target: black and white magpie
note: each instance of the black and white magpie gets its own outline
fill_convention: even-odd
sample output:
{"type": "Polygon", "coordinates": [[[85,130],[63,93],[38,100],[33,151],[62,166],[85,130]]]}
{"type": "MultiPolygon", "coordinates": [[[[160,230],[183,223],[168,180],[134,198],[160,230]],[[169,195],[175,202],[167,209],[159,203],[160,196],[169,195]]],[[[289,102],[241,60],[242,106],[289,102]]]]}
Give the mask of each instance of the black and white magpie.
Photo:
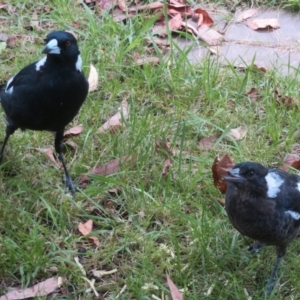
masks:
{"type": "Polygon", "coordinates": [[[300,228],[300,176],[295,175],[276,168],[269,169],[260,164],[252,162],[244,162],[235,165],[223,179],[228,182],[225,203],[225,207],[229,218],[234,227],[242,234],[257,241],[248,248],[252,253],[256,252],[265,245],[274,245],[276,249],[277,257],[272,273],[267,286],[267,292],[270,293],[274,286],[276,273],[281,260],[285,254],[289,243],[299,234],[300,228]]]}
{"type": "Polygon", "coordinates": [[[55,149],[64,169],[66,179],[66,183],[73,196],[75,195],[75,187],[69,174],[65,163],[62,151],[63,145],[62,143],[65,126],[73,120],[85,100],[88,93],[88,82],[81,70],[82,62],[76,39],[71,33],[62,31],[53,31],[47,35],[42,53],[47,54],[42,59],[27,66],[14,76],[10,78],[4,88],[0,93],[0,101],[7,118],[6,135],[2,146],[0,150],[0,164],[2,161],[4,149],[10,136],[19,128],[22,130],[28,129],[41,131],[42,130],[55,132],[55,149]]]}

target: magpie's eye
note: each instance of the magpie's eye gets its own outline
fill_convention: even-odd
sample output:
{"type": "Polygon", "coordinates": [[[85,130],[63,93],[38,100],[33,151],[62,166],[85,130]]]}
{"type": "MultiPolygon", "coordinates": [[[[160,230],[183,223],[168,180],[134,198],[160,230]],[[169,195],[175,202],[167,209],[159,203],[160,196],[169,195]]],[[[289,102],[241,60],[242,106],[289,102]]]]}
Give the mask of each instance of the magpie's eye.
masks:
{"type": "Polygon", "coordinates": [[[66,41],[65,46],[68,47],[71,45],[70,41],[66,41]]]}
{"type": "Polygon", "coordinates": [[[254,175],[254,171],[251,170],[247,172],[247,176],[248,178],[252,178],[254,175]]]}

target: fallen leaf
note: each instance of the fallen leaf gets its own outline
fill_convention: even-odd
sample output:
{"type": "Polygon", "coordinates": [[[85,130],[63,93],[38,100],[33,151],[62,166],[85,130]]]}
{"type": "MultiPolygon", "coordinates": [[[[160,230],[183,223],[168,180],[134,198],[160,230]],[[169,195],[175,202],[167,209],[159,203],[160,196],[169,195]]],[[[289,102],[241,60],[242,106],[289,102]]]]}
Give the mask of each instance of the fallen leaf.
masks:
{"type": "Polygon", "coordinates": [[[125,20],[134,16],[134,14],[126,12],[125,14],[122,10],[118,9],[120,8],[115,8],[112,13],[114,21],[116,22],[120,22],[125,20]]]}
{"type": "Polygon", "coordinates": [[[291,108],[297,106],[299,104],[297,99],[292,97],[286,96],[282,96],[284,95],[279,94],[278,90],[275,90],[275,97],[278,104],[279,105],[283,105],[289,107],[287,108],[291,108]]]}
{"type": "Polygon", "coordinates": [[[78,125],[64,132],[64,140],[69,139],[71,137],[77,136],[81,134],[83,131],[83,125],[81,124],[79,125],[78,125]]]}
{"type": "Polygon", "coordinates": [[[154,64],[158,64],[160,63],[160,59],[157,57],[141,57],[143,58],[139,58],[135,59],[136,64],[139,65],[145,65],[153,63],[154,64]]]}
{"type": "Polygon", "coordinates": [[[53,151],[53,148],[42,149],[40,148],[35,148],[36,151],[44,153],[55,165],[57,168],[61,168],[62,166],[61,162],[57,160],[53,151]]]}
{"type": "Polygon", "coordinates": [[[164,176],[168,174],[169,170],[172,165],[172,162],[170,158],[169,158],[165,160],[163,166],[162,175],[164,176]]]}
{"type": "Polygon", "coordinates": [[[148,38],[145,40],[148,45],[154,44],[154,43],[159,46],[165,47],[169,47],[170,45],[169,41],[165,39],[165,40],[157,38],[152,39],[154,40],[148,38]]]}
{"type": "Polygon", "coordinates": [[[31,20],[30,25],[32,28],[33,29],[38,30],[36,31],[41,31],[42,29],[39,24],[38,16],[36,11],[34,12],[33,13],[31,20]]]}
{"type": "Polygon", "coordinates": [[[134,7],[131,8],[130,11],[136,11],[140,10],[138,11],[145,10],[154,10],[159,9],[164,7],[164,4],[160,2],[154,2],[152,3],[140,6],[134,7]]]}
{"type": "Polygon", "coordinates": [[[114,269],[109,271],[101,270],[92,270],[92,272],[94,276],[100,278],[106,275],[109,275],[117,272],[117,269],[114,269]]]}
{"type": "Polygon", "coordinates": [[[91,219],[89,220],[85,223],[80,222],[78,226],[78,229],[82,235],[86,235],[91,233],[92,231],[93,226],[93,222],[91,219]]]}
{"type": "Polygon", "coordinates": [[[52,293],[63,284],[66,280],[66,278],[62,277],[51,277],[31,287],[24,289],[12,290],[10,291],[6,294],[0,297],[0,300],[14,300],[30,298],[47,296],[48,295],[52,293]]]}
{"type": "MultiPolygon", "coordinates": [[[[90,234],[92,231],[93,225],[93,221],[91,219],[84,223],[80,222],[78,226],[78,229],[83,236],[90,234]]],[[[100,242],[98,238],[94,236],[90,236],[89,235],[88,240],[93,243],[97,246],[99,247],[100,246],[100,242]]]]}
{"type": "Polygon", "coordinates": [[[225,206],[225,199],[223,198],[216,198],[217,201],[223,206],[225,206]]]}
{"type": "Polygon", "coordinates": [[[126,11],[127,9],[126,1],[122,0],[118,0],[118,5],[121,11],[126,11]]]}
{"type": "Polygon", "coordinates": [[[245,11],[244,11],[240,14],[238,16],[236,20],[236,22],[241,22],[253,16],[257,13],[257,9],[249,9],[245,11]]]}
{"type": "Polygon", "coordinates": [[[173,156],[173,153],[170,147],[170,146],[166,140],[161,138],[156,138],[155,141],[155,149],[158,153],[162,154],[165,158],[170,158],[168,157],[173,156]]]}
{"type": "Polygon", "coordinates": [[[247,23],[248,27],[253,30],[264,29],[276,29],[280,28],[280,25],[278,19],[274,18],[272,19],[256,19],[248,20],[247,23]]]}
{"type": "Polygon", "coordinates": [[[128,97],[121,102],[121,105],[119,109],[119,112],[114,115],[98,129],[96,133],[103,133],[108,130],[112,133],[116,133],[118,129],[125,126],[123,122],[123,120],[127,119],[129,115],[129,109],[127,99],[128,101],[128,97]]]}
{"type": "Polygon", "coordinates": [[[220,160],[217,156],[215,159],[212,166],[212,173],[215,187],[219,189],[221,193],[225,194],[227,189],[227,182],[226,182],[221,179],[225,176],[228,176],[228,171],[231,170],[234,164],[232,159],[231,159],[229,155],[225,154],[227,155],[223,156],[220,160]]]}
{"type": "Polygon", "coordinates": [[[175,15],[168,23],[169,29],[169,30],[174,31],[175,31],[181,28],[182,26],[182,18],[180,14],[175,15]]]}
{"type": "Polygon", "coordinates": [[[116,0],[99,0],[101,1],[97,1],[97,4],[100,10],[108,11],[115,7],[118,3],[118,1],[116,0]]]}
{"type": "MultiPolygon", "coordinates": [[[[88,173],[90,174],[94,174],[102,176],[105,176],[113,174],[117,172],[118,172],[121,167],[122,163],[132,164],[136,164],[137,158],[138,157],[129,155],[130,156],[124,156],[120,159],[115,159],[102,166],[95,168],[88,173]]],[[[86,188],[88,184],[91,180],[87,175],[83,175],[80,180],[80,187],[82,188],[86,188]]]]}
{"type": "Polygon", "coordinates": [[[171,279],[168,274],[166,274],[168,286],[169,286],[170,291],[172,299],[173,300],[183,300],[183,296],[177,287],[171,279]]]}
{"type": "Polygon", "coordinates": [[[300,157],[298,155],[294,154],[288,154],[284,159],[284,163],[296,169],[300,169],[300,157]]]}
{"type": "Polygon", "coordinates": [[[214,147],[215,143],[221,135],[219,134],[214,134],[208,137],[205,137],[200,140],[197,145],[197,147],[199,150],[203,150],[206,151],[212,149],[214,147]]]}
{"type": "Polygon", "coordinates": [[[89,92],[90,92],[94,91],[98,89],[98,73],[95,67],[91,64],[90,66],[90,70],[88,78],[89,86],[89,92]]]}
{"type": "Polygon", "coordinates": [[[214,24],[214,22],[207,12],[208,11],[206,11],[202,9],[198,8],[193,11],[193,20],[197,22],[197,27],[199,28],[203,26],[210,27],[214,24]]]}
{"type": "Polygon", "coordinates": [[[247,132],[247,128],[244,126],[240,126],[236,128],[230,130],[229,135],[230,135],[236,140],[241,140],[245,137],[247,132]]]}
{"type": "Polygon", "coordinates": [[[70,140],[68,140],[64,142],[64,146],[68,148],[73,151],[77,150],[78,149],[78,145],[74,142],[70,140]]]}
{"type": "Polygon", "coordinates": [[[256,101],[262,98],[261,97],[259,94],[259,90],[256,88],[251,88],[250,91],[245,94],[245,96],[248,96],[252,101],[256,101]]]}

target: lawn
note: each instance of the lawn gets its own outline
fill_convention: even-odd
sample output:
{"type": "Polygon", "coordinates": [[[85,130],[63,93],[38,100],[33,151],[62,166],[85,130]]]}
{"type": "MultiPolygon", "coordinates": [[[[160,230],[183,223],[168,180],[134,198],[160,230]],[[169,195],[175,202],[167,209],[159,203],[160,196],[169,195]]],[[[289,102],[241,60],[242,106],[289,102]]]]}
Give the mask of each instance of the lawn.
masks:
{"type": "MultiPolygon", "coordinates": [[[[90,64],[94,65],[99,75],[99,84],[96,90],[90,93],[80,112],[68,129],[83,123],[83,133],[70,139],[78,146],[66,152],[66,160],[72,177],[80,188],[73,199],[65,190],[62,180],[62,172],[40,149],[52,148],[53,136],[48,132],[18,131],[9,140],[0,174],[0,296],[14,288],[29,287],[51,277],[65,277],[63,285],[44,299],[97,299],[86,280],[96,279],[94,285],[100,299],[157,299],[166,300],[171,298],[166,278],[166,272],[188,300],[211,299],[262,299],[265,286],[275,260],[275,250],[268,246],[255,256],[248,253],[247,247],[252,241],[239,235],[229,222],[224,208],[216,199],[224,197],[213,184],[211,167],[215,158],[228,154],[235,162],[254,161],[273,166],[281,166],[286,155],[299,149],[299,71],[285,78],[277,71],[261,72],[253,66],[246,69],[220,66],[211,55],[195,66],[187,60],[187,50],[178,49],[170,31],[166,34],[170,45],[167,52],[156,44],[149,46],[144,39],[153,39],[151,28],[156,20],[155,16],[145,12],[121,22],[115,22],[109,12],[100,13],[79,1],[63,0],[43,1],[39,0],[25,1],[12,0],[0,2],[0,32],[14,37],[0,51],[0,79],[2,84],[27,64],[40,58],[45,35],[54,29],[71,30],[77,35],[85,74],[89,74],[90,64]],[[124,98],[128,103],[129,115],[123,118],[123,127],[98,133],[98,129],[117,112],[124,98]],[[90,175],[91,181],[85,186],[80,185],[80,179],[97,167],[106,165],[117,159],[119,163],[115,171],[106,176],[90,175]],[[219,138],[209,150],[199,149],[199,140],[219,133],[219,138]],[[228,137],[228,131],[243,125],[247,130],[246,136],[239,141],[228,137]],[[78,224],[93,220],[93,232],[84,237],[78,230],[78,224]],[[136,57],[154,56],[160,58],[160,64],[136,64],[136,57]],[[275,91],[296,101],[291,105],[279,104],[275,91]],[[255,101],[247,94],[251,88],[257,88],[261,96],[255,101]],[[88,236],[99,238],[100,245],[96,246],[88,236]],[[95,270],[109,272],[99,277],[95,276],[95,270]],[[172,164],[163,171],[167,158],[172,164]],[[76,256],[86,272],[84,277],[76,256]]],[[[278,272],[279,281],[270,299],[299,299],[299,240],[291,244],[278,272]]],[[[299,0],[282,1],[253,1],[261,5],[297,7],[299,0]]],[[[0,139],[4,138],[6,122],[2,109],[0,139]]],[[[236,6],[234,1],[218,1],[216,5],[236,6]]],[[[198,45],[202,43],[188,34],[180,33],[198,45]]],[[[248,7],[244,0],[239,7],[248,7]]]]}

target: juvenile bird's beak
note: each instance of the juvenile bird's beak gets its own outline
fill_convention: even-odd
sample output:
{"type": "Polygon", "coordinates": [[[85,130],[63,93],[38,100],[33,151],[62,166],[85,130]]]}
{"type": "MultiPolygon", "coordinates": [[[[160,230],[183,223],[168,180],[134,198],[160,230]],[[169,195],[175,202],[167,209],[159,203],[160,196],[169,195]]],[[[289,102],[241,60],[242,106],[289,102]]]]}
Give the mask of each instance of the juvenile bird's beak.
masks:
{"type": "Polygon", "coordinates": [[[247,180],[239,174],[239,169],[233,169],[229,171],[228,170],[228,175],[231,175],[229,176],[224,176],[222,179],[222,180],[230,182],[242,183],[243,182],[247,180]]]}
{"type": "Polygon", "coordinates": [[[53,39],[49,41],[46,45],[42,51],[43,54],[60,54],[61,52],[56,39],[53,39]]]}

